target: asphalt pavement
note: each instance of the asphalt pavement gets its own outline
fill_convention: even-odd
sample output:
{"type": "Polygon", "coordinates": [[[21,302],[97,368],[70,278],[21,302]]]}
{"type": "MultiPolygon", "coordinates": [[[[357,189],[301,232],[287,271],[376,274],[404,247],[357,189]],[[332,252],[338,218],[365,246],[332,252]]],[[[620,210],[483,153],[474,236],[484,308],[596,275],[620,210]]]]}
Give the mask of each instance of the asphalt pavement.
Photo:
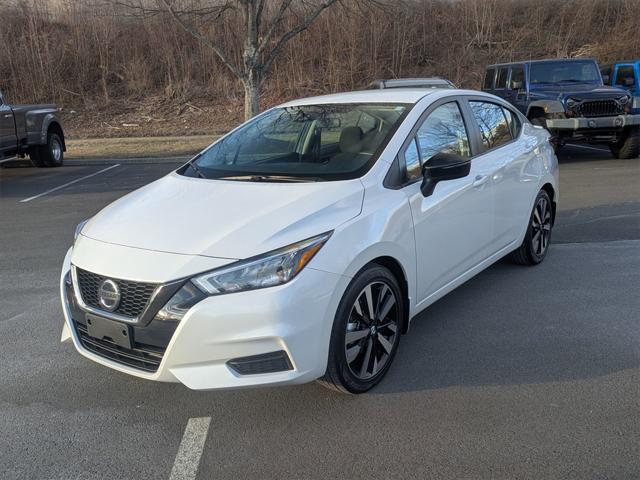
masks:
{"type": "Polygon", "coordinates": [[[561,154],[561,202],[550,251],[544,263],[531,269],[502,260],[422,312],[414,321],[385,380],[370,393],[359,396],[338,395],[314,383],[296,387],[197,393],[180,385],[152,383],[118,373],[82,358],[69,343],[60,344],[62,317],[58,294],[59,269],[77,223],[126,193],[164,175],[178,164],[108,162],[78,164],[57,169],[0,168],[0,445],[0,479],[276,479],[355,478],[378,479],[640,479],[640,160],[615,160],[603,149],[567,146],[561,154]]]}

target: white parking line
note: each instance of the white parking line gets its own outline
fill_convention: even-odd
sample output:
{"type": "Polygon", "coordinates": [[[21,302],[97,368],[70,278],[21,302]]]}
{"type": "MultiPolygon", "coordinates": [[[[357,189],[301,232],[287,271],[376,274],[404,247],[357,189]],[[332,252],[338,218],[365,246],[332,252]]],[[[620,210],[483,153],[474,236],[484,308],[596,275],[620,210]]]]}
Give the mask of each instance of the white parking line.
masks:
{"type": "Polygon", "coordinates": [[[593,150],[601,152],[608,152],[610,151],[602,148],[600,148],[582,145],[571,144],[567,144],[567,146],[575,147],[580,148],[593,150]]]}
{"type": "Polygon", "coordinates": [[[185,429],[174,463],[169,480],[195,480],[206,440],[211,419],[211,417],[201,417],[199,418],[190,418],[185,429]]]}
{"type": "Polygon", "coordinates": [[[81,181],[95,176],[110,170],[119,166],[121,164],[116,164],[99,171],[74,180],[67,183],[51,189],[37,195],[21,200],[20,199],[20,203],[25,203],[35,199],[39,198],[48,194],[59,190],[76,183],[81,181]]]}

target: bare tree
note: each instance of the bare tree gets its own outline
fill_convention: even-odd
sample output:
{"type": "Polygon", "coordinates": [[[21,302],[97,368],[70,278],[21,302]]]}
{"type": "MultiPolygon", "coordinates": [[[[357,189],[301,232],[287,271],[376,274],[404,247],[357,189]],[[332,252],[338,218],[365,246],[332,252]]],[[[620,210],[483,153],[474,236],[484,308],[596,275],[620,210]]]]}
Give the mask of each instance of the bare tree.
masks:
{"type": "Polygon", "coordinates": [[[126,0],[111,0],[117,5],[127,7],[142,15],[168,14],[181,28],[211,50],[243,85],[245,94],[244,113],[247,120],[259,113],[261,88],[276,59],[291,39],[308,29],[324,10],[336,4],[339,0],[213,0],[191,1],[187,5],[180,0],[156,0],[156,7],[126,0]],[[231,13],[239,13],[242,19],[240,35],[244,38],[240,60],[234,60],[233,53],[226,50],[216,34],[216,27],[223,24],[225,15],[231,13]],[[294,24],[284,25],[284,17],[296,19],[294,24]]]}

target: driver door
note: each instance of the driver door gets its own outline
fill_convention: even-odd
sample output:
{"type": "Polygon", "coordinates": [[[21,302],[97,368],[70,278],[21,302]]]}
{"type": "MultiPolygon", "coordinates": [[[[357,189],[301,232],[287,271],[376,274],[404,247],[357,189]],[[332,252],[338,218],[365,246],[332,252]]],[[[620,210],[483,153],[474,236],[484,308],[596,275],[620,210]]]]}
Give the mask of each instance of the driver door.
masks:
{"type": "Polygon", "coordinates": [[[402,150],[399,159],[404,166],[408,183],[403,189],[408,197],[414,223],[417,265],[417,304],[428,300],[489,256],[493,239],[493,225],[494,203],[491,174],[492,164],[487,156],[472,160],[470,174],[463,178],[439,182],[430,196],[424,197],[420,188],[422,177],[421,173],[422,165],[439,152],[456,154],[467,158],[472,156],[471,132],[463,116],[461,103],[451,98],[440,101],[428,109],[402,150]]]}

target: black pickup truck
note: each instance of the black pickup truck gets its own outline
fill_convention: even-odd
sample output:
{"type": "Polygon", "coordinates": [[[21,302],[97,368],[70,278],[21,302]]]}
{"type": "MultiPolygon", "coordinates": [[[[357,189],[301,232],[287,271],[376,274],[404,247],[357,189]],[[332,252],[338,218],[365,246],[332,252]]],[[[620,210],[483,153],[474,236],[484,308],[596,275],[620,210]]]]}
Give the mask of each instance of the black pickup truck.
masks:
{"type": "Polygon", "coordinates": [[[33,164],[38,167],[57,167],[62,165],[66,148],[63,129],[57,114],[59,109],[54,105],[8,105],[1,91],[0,94],[0,160],[28,154],[33,164]]]}

